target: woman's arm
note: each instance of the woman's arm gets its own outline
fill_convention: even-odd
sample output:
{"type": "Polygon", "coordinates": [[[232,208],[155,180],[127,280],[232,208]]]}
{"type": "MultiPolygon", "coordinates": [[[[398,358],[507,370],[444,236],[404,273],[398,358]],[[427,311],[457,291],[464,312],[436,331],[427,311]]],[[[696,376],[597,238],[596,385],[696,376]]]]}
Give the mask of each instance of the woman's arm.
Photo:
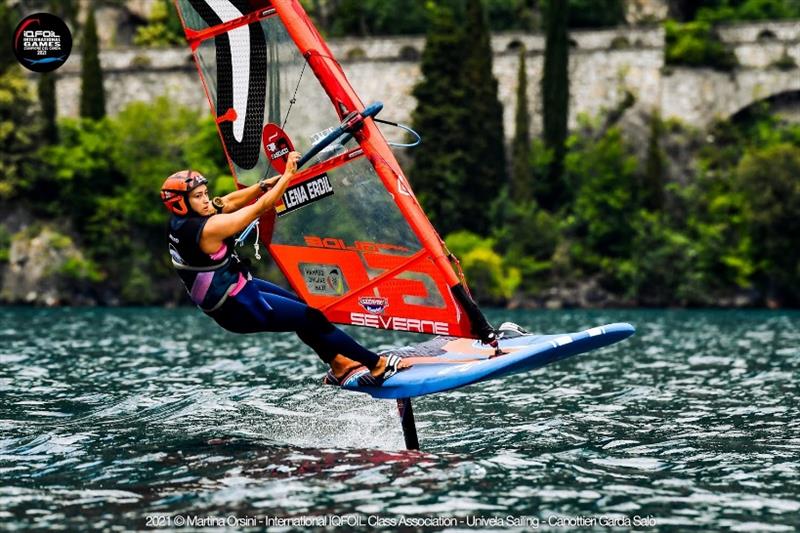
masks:
{"type": "Polygon", "coordinates": [[[229,213],[234,212],[246,205],[259,196],[262,192],[266,192],[267,188],[274,186],[281,177],[276,175],[275,177],[261,180],[254,184],[245,188],[237,190],[219,198],[222,203],[222,213],[229,213]]]}
{"type": "Polygon", "coordinates": [[[212,216],[208,220],[202,231],[200,242],[200,247],[203,252],[211,254],[216,252],[221,246],[223,241],[246,228],[250,223],[258,218],[265,212],[274,207],[275,203],[280,199],[297,170],[297,162],[300,156],[298,152],[292,152],[289,156],[285,172],[275,183],[274,187],[253,203],[230,213],[224,213],[212,216]]]}

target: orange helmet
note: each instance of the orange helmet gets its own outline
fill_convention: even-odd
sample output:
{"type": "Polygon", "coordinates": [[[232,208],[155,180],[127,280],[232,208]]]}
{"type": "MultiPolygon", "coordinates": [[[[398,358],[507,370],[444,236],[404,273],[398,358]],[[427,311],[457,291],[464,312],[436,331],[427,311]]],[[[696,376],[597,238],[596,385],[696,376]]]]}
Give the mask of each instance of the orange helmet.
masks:
{"type": "Polygon", "coordinates": [[[178,216],[183,216],[189,213],[188,193],[197,187],[208,183],[208,180],[199,173],[192,170],[181,170],[168,177],[163,184],[161,190],[161,197],[167,209],[178,216]]]}

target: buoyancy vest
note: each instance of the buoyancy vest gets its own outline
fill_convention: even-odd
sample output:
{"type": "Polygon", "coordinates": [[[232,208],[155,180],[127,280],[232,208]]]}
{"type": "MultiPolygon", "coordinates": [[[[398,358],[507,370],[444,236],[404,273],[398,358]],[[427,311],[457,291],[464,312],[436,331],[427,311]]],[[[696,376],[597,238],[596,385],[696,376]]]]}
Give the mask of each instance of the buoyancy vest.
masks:
{"type": "Polygon", "coordinates": [[[168,236],[170,253],[173,266],[182,280],[192,301],[206,312],[212,312],[222,305],[230,293],[240,285],[243,276],[247,279],[251,278],[246,267],[239,259],[234,250],[235,243],[233,237],[225,239],[219,251],[214,254],[204,253],[200,247],[202,231],[210,216],[189,215],[184,217],[174,216],[170,219],[168,236]]]}

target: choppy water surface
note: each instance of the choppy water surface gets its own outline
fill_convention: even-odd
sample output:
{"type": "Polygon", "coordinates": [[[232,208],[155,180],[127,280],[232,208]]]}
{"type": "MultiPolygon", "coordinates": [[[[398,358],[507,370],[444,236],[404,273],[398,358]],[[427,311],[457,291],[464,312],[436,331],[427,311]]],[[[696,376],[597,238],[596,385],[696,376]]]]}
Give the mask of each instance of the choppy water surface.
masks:
{"type": "MultiPolygon", "coordinates": [[[[792,531],[800,524],[800,314],[761,312],[646,312],[636,311],[494,312],[489,318],[514,320],[536,332],[572,331],[617,320],[636,324],[638,335],[623,343],[542,369],[414,401],[423,452],[405,452],[394,404],[320,385],[323,366],[292,334],[238,336],[226,333],[194,309],[46,310],[2,308],[0,320],[0,529],[42,528],[127,530],[179,525],[189,516],[262,521],[269,517],[317,517],[333,525],[332,515],[397,529],[390,521],[401,516],[440,520],[436,529],[531,529],[535,526],[586,525],[598,530],[611,523],[669,528],[792,531]]],[[[406,335],[350,330],[369,346],[386,348],[420,340],[406,335]]]]}

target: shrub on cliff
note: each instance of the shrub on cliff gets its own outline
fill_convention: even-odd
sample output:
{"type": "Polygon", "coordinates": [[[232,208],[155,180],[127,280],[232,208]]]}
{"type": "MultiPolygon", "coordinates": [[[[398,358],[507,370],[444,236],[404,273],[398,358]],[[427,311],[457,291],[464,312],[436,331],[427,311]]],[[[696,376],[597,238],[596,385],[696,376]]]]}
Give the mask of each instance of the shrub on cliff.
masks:
{"type": "Polygon", "coordinates": [[[752,259],[757,266],[755,276],[764,288],[768,297],[785,300],[789,304],[797,305],[800,301],[800,248],[798,244],[800,229],[800,147],[791,143],[781,143],[747,152],[739,163],[736,170],[736,188],[744,200],[744,215],[752,247],[752,259]]]}
{"type": "Polygon", "coordinates": [[[631,216],[637,209],[636,191],[638,162],[623,138],[621,130],[613,126],[598,138],[589,137],[583,138],[571,137],[569,151],[565,159],[565,170],[567,181],[574,189],[575,199],[568,211],[565,227],[566,236],[571,244],[571,255],[576,266],[585,273],[601,272],[609,276],[609,282],[615,281],[614,269],[615,261],[630,256],[632,236],[629,227],[631,216]]]}
{"type": "Polygon", "coordinates": [[[724,71],[729,71],[735,69],[738,63],[735,56],[719,38],[711,24],[705,21],[698,21],[683,23],[667,20],[665,24],[665,64],[670,65],[676,65],[692,67],[708,67],[724,71]]]}
{"type": "Polygon", "coordinates": [[[745,21],[758,20],[779,20],[800,18],[800,3],[795,0],[749,0],[739,1],[723,0],[712,2],[700,2],[696,14],[696,19],[711,22],[745,21]],[[701,5],[705,3],[710,5],[701,5]]]}
{"type": "Polygon", "coordinates": [[[505,264],[502,257],[494,251],[494,241],[490,238],[484,238],[468,231],[458,231],[447,236],[445,240],[449,250],[459,258],[468,283],[479,302],[501,304],[511,297],[521,282],[521,276],[519,270],[505,264]]]}

